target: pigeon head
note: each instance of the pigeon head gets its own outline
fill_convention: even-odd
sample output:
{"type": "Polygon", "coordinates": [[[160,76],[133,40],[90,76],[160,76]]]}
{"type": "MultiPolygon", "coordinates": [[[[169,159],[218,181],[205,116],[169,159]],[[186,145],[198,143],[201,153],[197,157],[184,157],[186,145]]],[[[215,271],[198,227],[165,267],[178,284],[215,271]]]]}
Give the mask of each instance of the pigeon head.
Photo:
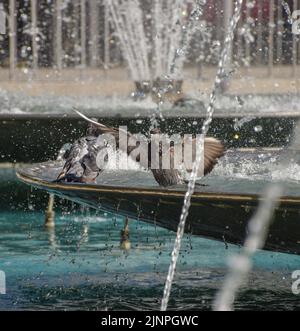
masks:
{"type": "MultiPolygon", "coordinates": [[[[100,135],[99,126],[98,126],[95,124],[90,122],[89,124],[88,122],[88,126],[86,131],[86,135],[89,136],[93,136],[98,137],[100,135]]],[[[93,121],[98,122],[98,120],[94,118],[92,118],[93,121]]]]}

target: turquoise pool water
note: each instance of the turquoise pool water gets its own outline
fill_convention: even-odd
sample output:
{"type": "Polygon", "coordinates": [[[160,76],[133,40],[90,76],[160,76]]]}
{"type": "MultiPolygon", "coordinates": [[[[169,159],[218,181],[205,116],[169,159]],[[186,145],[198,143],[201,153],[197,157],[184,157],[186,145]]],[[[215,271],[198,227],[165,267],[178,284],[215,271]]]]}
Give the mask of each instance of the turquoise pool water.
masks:
{"type": "MultiPolygon", "coordinates": [[[[0,269],[6,272],[7,295],[0,295],[0,309],[8,310],[17,309],[39,309],[43,310],[68,309],[110,310],[115,309],[159,309],[165,279],[175,234],[133,220],[130,224],[131,251],[120,250],[120,232],[123,226],[123,220],[106,214],[92,215],[87,211],[62,214],[57,215],[56,230],[48,231],[43,228],[43,212],[17,212],[1,211],[0,216],[0,269]]],[[[238,251],[237,247],[230,246],[227,250],[224,244],[193,237],[185,236],[184,242],[170,304],[170,309],[195,309],[206,310],[211,308],[211,303],[217,290],[221,285],[226,269],[226,260],[230,254],[238,251]]],[[[244,288],[237,302],[236,309],[300,309],[300,298],[292,294],[291,287],[292,282],[291,275],[293,271],[300,268],[300,257],[262,252],[255,257],[255,270],[252,274],[249,282],[244,288]]]]}
{"type": "MultiPolygon", "coordinates": [[[[128,252],[120,249],[120,232],[123,228],[124,220],[118,216],[95,212],[69,203],[61,203],[56,206],[56,226],[54,230],[45,230],[44,225],[45,193],[33,190],[15,180],[14,169],[0,170],[0,269],[6,273],[7,295],[0,295],[0,310],[36,309],[41,310],[155,310],[159,309],[165,280],[175,237],[174,233],[135,220],[130,220],[130,234],[131,248],[128,252]]],[[[227,250],[225,244],[192,236],[185,236],[170,303],[170,309],[210,310],[216,291],[220,288],[227,270],[226,264],[229,256],[238,252],[240,248],[230,245],[227,250]]],[[[293,294],[291,288],[293,271],[300,270],[300,257],[268,252],[261,252],[255,256],[255,268],[236,301],[236,309],[279,310],[293,310],[300,309],[300,297],[293,294]]]]}

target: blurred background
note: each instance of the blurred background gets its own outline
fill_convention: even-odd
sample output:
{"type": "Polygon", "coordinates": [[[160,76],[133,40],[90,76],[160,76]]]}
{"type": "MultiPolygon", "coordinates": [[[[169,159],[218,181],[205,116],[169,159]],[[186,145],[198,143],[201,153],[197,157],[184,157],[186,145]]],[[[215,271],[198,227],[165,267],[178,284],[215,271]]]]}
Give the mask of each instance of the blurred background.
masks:
{"type": "MultiPolygon", "coordinates": [[[[111,12],[107,1],[97,0],[8,0],[0,2],[0,10],[6,14],[6,33],[0,36],[0,86],[9,90],[20,89],[21,82],[31,81],[31,89],[21,84],[28,94],[42,93],[36,81],[47,83],[48,93],[71,95],[74,91],[83,95],[128,95],[133,89],[124,54],[111,12]],[[66,82],[58,87],[50,83],[54,81],[66,82]],[[91,80],[94,85],[88,85],[91,80]]],[[[243,13],[234,41],[231,62],[240,69],[233,75],[237,78],[246,76],[262,80],[253,86],[253,92],[270,93],[275,88],[266,78],[273,77],[291,80],[296,78],[300,57],[299,36],[292,33],[292,27],[281,0],[245,0],[243,13]]],[[[224,34],[228,21],[232,14],[234,1],[207,0],[200,19],[205,31],[195,31],[190,40],[190,46],[185,57],[184,72],[186,91],[194,90],[195,86],[205,90],[214,75],[214,68],[218,60],[224,34]]],[[[140,1],[143,12],[147,40],[155,40],[155,30],[147,28],[151,23],[153,6],[151,0],[140,1]]],[[[296,92],[297,87],[286,81],[279,81],[282,91],[296,92]]],[[[193,1],[186,0],[182,12],[182,17],[189,17],[193,1]]],[[[300,2],[296,0],[288,0],[291,12],[300,9],[300,2]]],[[[237,83],[234,90],[246,88],[237,83]]]]}

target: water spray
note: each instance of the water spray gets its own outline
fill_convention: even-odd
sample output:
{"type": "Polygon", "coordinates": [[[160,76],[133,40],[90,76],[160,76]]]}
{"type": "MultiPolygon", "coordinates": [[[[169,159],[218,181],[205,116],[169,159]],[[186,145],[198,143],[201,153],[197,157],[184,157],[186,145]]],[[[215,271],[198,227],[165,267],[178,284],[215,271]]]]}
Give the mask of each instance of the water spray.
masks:
{"type": "MultiPolygon", "coordinates": [[[[166,282],[161,307],[161,311],[166,311],[168,306],[169,299],[178,259],[187,218],[189,214],[189,210],[193,193],[194,193],[197,176],[200,165],[203,152],[204,144],[200,144],[200,148],[197,146],[196,160],[193,165],[193,169],[186,194],[184,199],[184,203],[178,227],[174,248],[172,253],[172,257],[166,282]]],[[[220,87],[224,78],[225,68],[228,62],[234,37],[234,33],[241,16],[243,0],[237,0],[233,17],[231,18],[226,35],[223,49],[218,66],[218,71],[215,80],[212,92],[210,96],[210,102],[207,111],[207,116],[202,128],[202,133],[204,138],[208,132],[214,113],[214,107],[218,90],[220,87]]]]}
{"type": "Polygon", "coordinates": [[[289,148],[283,151],[281,157],[281,161],[278,166],[278,170],[282,171],[284,175],[280,182],[268,185],[262,199],[257,211],[250,221],[248,228],[249,233],[245,241],[241,254],[231,258],[229,262],[229,270],[223,286],[216,297],[213,308],[216,311],[233,311],[234,309],[233,305],[239,289],[245,282],[252,268],[252,261],[253,257],[257,251],[264,248],[270,227],[271,227],[274,213],[280,202],[280,198],[283,194],[285,186],[286,171],[291,161],[295,156],[295,150],[298,154],[300,139],[300,122],[295,127],[293,141],[289,148]]]}

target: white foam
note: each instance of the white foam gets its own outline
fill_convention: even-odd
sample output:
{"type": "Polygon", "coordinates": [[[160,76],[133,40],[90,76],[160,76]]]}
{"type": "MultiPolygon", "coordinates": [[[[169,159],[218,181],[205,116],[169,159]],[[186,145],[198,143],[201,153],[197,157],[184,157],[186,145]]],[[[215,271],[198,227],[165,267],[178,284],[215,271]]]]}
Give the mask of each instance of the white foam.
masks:
{"type": "MultiPolygon", "coordinates": [[[[128,97],[114,96],[110,97],[98,96],[77,97],[57,96],[46,95],[40,96],[31,96],[18,92],[11,93],[0,88],[0,113],[11,114],[27,113],[30,114],[73,114],[74,107],[85,113],[108,113],[112,116],[119,114],[127,114],[135,117],[152,114],[157,108],[157,106],[150,97],[143,100],[135,101],[129,96],[128,97]]],[[[240,126],[252,119],[248,114],[255,115],[274,113],[279,113],[300,114],[300,95],[275,95],[271,96],[259,95],[251,95],[236,97],[225,95],[218,97],[216,103],[216,114],[221,113],[230,116],[246,116],[246,121],[236,124],[240,126]]],[[[199,115],[204,115],[198,104],[184,107],[180,114],[188,116],[190,111],[193,115],[199,111],[199,115]]],[[[209,98],[208,94],[196,93],[190,93],[190,96],[207,105],[209,98]]],[[[171,109],[171,104],[162,105],[162,113],[171,109]]]]}
{"type": "Polygon", "coordinates": [[[292,162],[288,167],[283,170],[278,167],[278,161],[276,157],[270,159],[266,161],[252,160],[246,159],[239,161],[234,162],[227,157],[223,157],[212,172],[212,176],[216,175],[222,177],[236,179],[258,180],[269,181],[274,181],[287,180],[291,182],[300,182],[300,165],[292,162]]]}

